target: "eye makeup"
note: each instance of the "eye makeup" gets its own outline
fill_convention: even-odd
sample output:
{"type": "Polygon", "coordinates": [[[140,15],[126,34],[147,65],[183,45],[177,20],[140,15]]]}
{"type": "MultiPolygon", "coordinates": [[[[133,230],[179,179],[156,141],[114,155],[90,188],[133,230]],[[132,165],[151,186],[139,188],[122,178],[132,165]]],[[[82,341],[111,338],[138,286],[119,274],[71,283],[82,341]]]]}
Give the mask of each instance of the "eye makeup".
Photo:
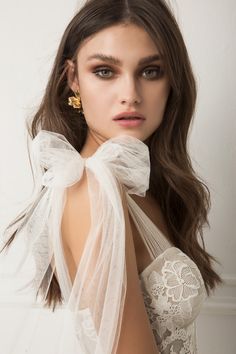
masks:
{"type": "MultiPolygon", "coordinates": [[[[153,73],[155,72],[156,74],[150,78],[145,78],[148,80],[155,80],[159,79],[164,75],[164,71],[162,67],[159,65],[152,65],[154,66],[147,67],[141,70],[139,70],[139,73],[151,72],[153,73]]],[[[108,66],[106,66],[102,65],[104,66],[96,66],[93,70],[92,68],[92,73],[98,77],[99,78],[107,80],[108,79],[114,78],[114,75],[110,76],[106,75],[100,75],[100,73],[105,72],[115,73],[117,71],[112,68],[108,66]]]]}

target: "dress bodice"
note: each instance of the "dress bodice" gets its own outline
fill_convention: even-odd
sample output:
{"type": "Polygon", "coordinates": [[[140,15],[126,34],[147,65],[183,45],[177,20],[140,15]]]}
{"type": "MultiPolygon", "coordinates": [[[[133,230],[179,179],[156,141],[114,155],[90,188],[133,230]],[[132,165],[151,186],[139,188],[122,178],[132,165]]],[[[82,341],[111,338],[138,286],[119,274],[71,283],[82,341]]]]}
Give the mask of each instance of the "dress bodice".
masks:
{"type": "Polygon", "coordinates": [[[136,203],[130,198],[128,198],[129,206],[132,217],[147,248],[152,258],[152,262],[140,273],[140,284],[146,309],[156,342],[161,354],[197,354],[195,319],[199,313],[206,296],[206,292],[202,276],[196,264],[183,252],[169,243],[161,232],[136,203]]]}

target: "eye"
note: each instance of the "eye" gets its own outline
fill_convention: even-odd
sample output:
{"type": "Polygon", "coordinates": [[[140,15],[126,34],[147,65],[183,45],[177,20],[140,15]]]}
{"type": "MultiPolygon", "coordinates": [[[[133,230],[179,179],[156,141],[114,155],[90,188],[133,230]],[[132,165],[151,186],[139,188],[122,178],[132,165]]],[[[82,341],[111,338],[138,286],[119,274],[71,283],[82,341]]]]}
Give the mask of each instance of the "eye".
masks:
{"type": "Polygon", "coordinates": [[[148,68],[143,71],[145,73],[152,73],[151,75],[147,74],[148,79],[154,79],[158,78],[157,79],[163,76],[164,72],[162,68],[159,66],[155,66],[157,67],[152,67],[148,68]]]}
{"type": "Polygon", "coordinates": [[[98,68],[94,71],[93,72],[95,75],[101,78],[105,78],[106,79],[112,77],[105,74],[104,76],[103,74],[107,72],[111,72],[110,73],[113,71],[109,68],[105,67],[100,67],[102,68],[98,68]],[[101,76],[100,73],[103,73],[101,76]]]}
{"type": "MultiPolygon", "coordinates": [[[[153,80],[158,79],[163,76],[164,72],[162,68],[159,66],[154,66],[156,67],[151,67],[147,68],[140,73],[148,73],[145,78],[146,78],[149,80],[153,80]],[[151,75],[148,74],[152,73],[151,74],[151,75]]],[[[110,68],[108,67],[97,67],[93,72],[96,76],[102,79],[108,79],[112,78],[114,71],[110,68]]]]}

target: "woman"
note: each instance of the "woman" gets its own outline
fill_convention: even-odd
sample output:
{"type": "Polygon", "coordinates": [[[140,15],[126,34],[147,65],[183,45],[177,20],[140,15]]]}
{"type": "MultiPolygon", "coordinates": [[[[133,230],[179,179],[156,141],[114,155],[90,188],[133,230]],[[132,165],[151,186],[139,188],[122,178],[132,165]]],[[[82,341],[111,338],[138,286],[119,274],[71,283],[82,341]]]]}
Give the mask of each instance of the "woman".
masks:
{"type": "Polygon", "coordinates": [[[58,340],[52,341],[47,353],[137,353],[196,353],[195,330],[195,319],[207,294],[222,280],[212,267],[213,257],[206,252],[202,234],[210,204],[209,190],[194,173],[187,150],[187,139],[196,99],[196,86],[185,45],[176,21],[163,0],[91,0],[86,2],[69,24],[62,38],[45,94],[39,109],[28,128],[32,139],[37,182],[32,204],[7,228],[3,272],[13,275],[15,289],[5,283],[5,300],[11,294],[13,303],[19,302],[19,288],[28,299],[26,305],[21,305],[18,323],[5,353],[42,352],[41,320],[42,309],[36,317],[28,305],[33,302],[39,306],[64,308],[58,340]],[[16,247],[22,247],[18,262],[12,262],[16,247]],[[23,332],[24,341],[16,338],[23,332]]]}

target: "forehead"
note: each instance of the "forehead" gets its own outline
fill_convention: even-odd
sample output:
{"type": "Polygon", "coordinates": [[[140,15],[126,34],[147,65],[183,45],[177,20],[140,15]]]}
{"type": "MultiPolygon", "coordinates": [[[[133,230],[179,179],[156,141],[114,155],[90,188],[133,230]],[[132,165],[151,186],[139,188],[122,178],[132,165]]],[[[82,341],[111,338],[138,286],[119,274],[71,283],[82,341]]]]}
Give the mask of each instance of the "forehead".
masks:
{"type": "Polygon", "coordinates": [[[129,56],[138,57],[156,54],[158,54],[158,48],[148,33],[143,28],[138,26],[134,24],[120,24],[118,25],[111,26],[100,31],[86,39],[82,44],[79,50],[77,55],[78,59],[87,61],[94,53],[102,52],[107,55],[119,56],[120,58],[129,56]]]}

